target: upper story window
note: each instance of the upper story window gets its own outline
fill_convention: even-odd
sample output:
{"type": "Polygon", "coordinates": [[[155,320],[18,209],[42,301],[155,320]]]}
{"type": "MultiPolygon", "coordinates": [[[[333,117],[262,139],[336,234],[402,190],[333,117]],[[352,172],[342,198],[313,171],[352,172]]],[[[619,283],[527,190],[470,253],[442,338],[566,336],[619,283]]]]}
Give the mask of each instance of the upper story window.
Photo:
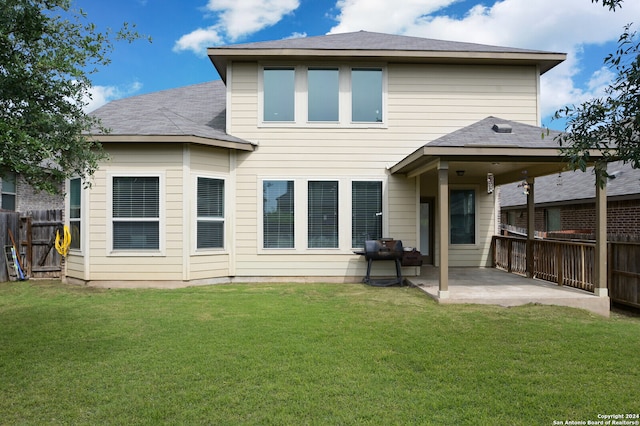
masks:
{"type": "Polygon", "coordinates": [[[370,68],[354,68],[351,73],[352,117],[352,122],[382,122],[382,70],[370,68]]]}
{"type": "Polygon", "coordinates": [[[384,67],[312,66],[271,67],[265,65],[262,70],[260,96],[262,114],[261,121],[263,125],[293,126],[382,127],[385,121],[385,81],[386,75],[384,67]]]}
{"type": "Polygon", "coordinates": [[[263,76],[264,106],[264,113],[263,117],[265,122],[291,122],[295,121],[295,68],[265,68],[263,76]]]}
{"type": "Polygon", "coordinates": [[[317,121],[324,122],[339,122],[339,71],[337,68],[333,69],[329,68],[309,68],[308,73],[308,121],[313,122],[317,121]]]}

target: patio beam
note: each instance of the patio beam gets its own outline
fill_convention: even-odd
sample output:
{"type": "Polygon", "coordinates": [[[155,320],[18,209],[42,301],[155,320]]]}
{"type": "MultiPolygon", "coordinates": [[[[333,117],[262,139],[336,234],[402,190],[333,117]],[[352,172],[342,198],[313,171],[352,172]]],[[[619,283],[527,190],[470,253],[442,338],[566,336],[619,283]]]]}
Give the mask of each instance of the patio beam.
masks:
{"type": "Polygon", "coordinates": [[[438,170],[438,229],[437,236],[439,248],[439,290],[438,295],[440,299],[449,299],[449,279],[448,275],[449,271],[449,203],[448,162],[444,161],[440,161],[437,168],[438,170]]]}
{"type": "Polygon", "coordinates": [[[527,178],[526,181],[528,185],[527,206],[527,232],[526,255],[526,276],[533,279],[534,273],[534,266],[533,245],[535,237],[535,185],[535,178],[527,178]]]}

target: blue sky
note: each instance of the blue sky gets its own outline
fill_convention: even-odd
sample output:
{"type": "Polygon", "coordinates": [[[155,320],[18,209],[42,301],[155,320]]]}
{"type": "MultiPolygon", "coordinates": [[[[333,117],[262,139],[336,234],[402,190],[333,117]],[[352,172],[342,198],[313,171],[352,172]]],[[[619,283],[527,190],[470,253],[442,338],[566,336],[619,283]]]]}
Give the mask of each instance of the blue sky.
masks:
{"type": "Polygon", "coordinates": [[[111,55],[112,63],[93,76],[94,90],[90,109],[119,98],[208,81],[220,78],[206,56],[206,47],[220,45],[363,30],[414,36],[562,52],[569,54],[567,61],[542,77],[541,90],[543,125],[562,129],[561,123],[553,123],[549,117],[556,110],[567,104],[579,102],[600,95],[613,76],[603,65],[603,58],[614,49],[625,24],[640,21],[640,0],[626,0],[620,10],[613,12],[588,0],[257,0],[74,0],[74,7],[83,9],[100,30],[120,27],[123,22],[135,23],[140,32],[152,37],[152,44],[141,40],[132,44],[120,43],[111,55]]]}

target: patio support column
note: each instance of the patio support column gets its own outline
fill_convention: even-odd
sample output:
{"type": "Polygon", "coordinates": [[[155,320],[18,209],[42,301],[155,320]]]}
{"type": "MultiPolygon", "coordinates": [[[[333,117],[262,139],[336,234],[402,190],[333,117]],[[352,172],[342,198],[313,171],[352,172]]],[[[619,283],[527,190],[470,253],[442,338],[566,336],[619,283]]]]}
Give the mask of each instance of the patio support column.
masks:
{"type": "Polygon", "coordinates": [[[444,161],[440,161],[438,165],[438,228],[437,235],[439,250],[439,291],[438,295],[440,299],[445,299],[449,298],[448,278],[449,259],[449,195],[448,172],[448,162],[444,161]]]}
{"type": "Polygon", "coordinates": [[[596,178],[596,202],[595,249],[594,282],[594,294],[601,297],[608,297],[607,274],[607,207],[606,174],[607,164],[604,162],[599,162],[595,164],[596,178]],[[599,182],[603,182],[602,187],[599,182]]]}
{"type": "Polygon", "coordinates": [[[527,232],[526,255],[526,276],[533,279],[534,273],[534,262],[533,245],[535,237],[535,193],[534,188],[535,178],[527,178],[528,187],[527,204],[527,232]]]}

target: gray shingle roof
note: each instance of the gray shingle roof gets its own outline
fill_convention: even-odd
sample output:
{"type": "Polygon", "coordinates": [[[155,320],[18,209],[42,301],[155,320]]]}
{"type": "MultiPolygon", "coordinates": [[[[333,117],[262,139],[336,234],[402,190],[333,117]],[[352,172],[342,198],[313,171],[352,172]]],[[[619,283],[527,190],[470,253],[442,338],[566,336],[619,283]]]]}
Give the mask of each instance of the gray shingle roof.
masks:
{"type": "MultiPolygon", "coordinates": [[[[535,204],[578,202],[595,199],[595,178],[592,167],[585,172],[579,171],[568,171],[557,174],[535,178],[535,204]]],[[[630,165],[619,162],[609,163],[607,170],[609,174],[616,177],[607,179],[607,197],[614,197],[631,196],[635,195],[640,197],[640,170],[634,169],[630,165]]],[[[500,186],[500,203],[502,207],[521,207],[526,205],[526,197],[517,183],[500,186]]]]}
{"type": "Polygon", "coordinates": [[[222,81],[218,80],[209,82],[151,93],[113,101],[94,111],[92,115],[101,119],[103,125],[111,130],[110,135],[194,136],[230,142],[250,144],[246,141],[226,133],[226,88],[222,81]]]}
{"type": "Polygon", "coordinates": [[[364,31],[280,40],[249,43],[215,47],[215,49],[306,49],[349,50],[381,50],[430,51],[469,52],[532,53],[550,53],[541,51],[461,42],[447,41],[416,37],[364,31]]]}
{"type": "Polygon", "coordinates": [[[434,140],[426,144],[425,147],[457,147],[474,146],[481,147],[486,146],[526,148],[559,148],[559,144],[554,139],[560,132],[490,116],[484,119],[434,140]],[[494,125],[511,129],[510,133],[502,133],[494,130],[494,125]]]}

